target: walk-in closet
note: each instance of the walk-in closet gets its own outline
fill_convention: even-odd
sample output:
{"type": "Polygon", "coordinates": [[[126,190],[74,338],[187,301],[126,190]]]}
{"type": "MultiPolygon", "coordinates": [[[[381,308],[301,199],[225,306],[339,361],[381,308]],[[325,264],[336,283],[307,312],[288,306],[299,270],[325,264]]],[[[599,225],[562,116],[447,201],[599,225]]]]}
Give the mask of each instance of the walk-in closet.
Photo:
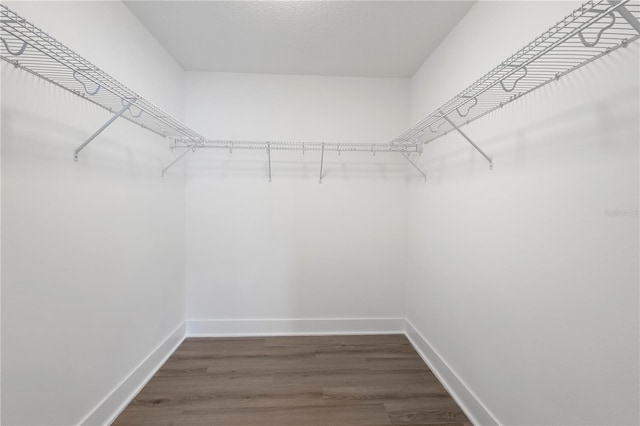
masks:
{"type": "Polygon", "coordinates": [[[5,425],[212,425],[216,426],[533,425],[640,425],[640,0],[539,1],[55,1],[3,1],[0,5],[1,267],[0,424],[5,425]]]}

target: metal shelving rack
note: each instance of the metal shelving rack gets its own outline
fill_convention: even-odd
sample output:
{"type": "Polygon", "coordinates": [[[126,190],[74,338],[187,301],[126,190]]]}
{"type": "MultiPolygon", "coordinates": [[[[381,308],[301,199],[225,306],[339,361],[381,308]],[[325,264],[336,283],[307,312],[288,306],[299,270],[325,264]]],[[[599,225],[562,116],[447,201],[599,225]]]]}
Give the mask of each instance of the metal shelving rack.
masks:
{"type": "Polygon", "coordinates": [[[172,147],[184,149],[173,162],[163,169],[163,174],[188,153],[200,148],[212,148],[232,150],[263,150],[269,155],[269,177],[271,181],[271,151],[321,151],[320,178],[322,183],[324,156],[325,151],[372,153],[380,152],[399,153],[426,179],[426,175],[410,156],[422,154],[422,146],[452,131],[457,131],[493,166],[493,161],[473,140],[462,131],[461,127],[603,56],[640,38],[640,0],[590,0],[574,11],[485,75],[430,114],[388,143],[360,144],[351,143],[208,140],[177,120],[3,5],[0,5],[0,58],[104,108],[114,114],[107,122],[74,151],[74,158],[77,162],[79,152],[120,116],[172,141],[172,147]]]}
{"type": "MultiPolygon", "coordinates": [[[[410,155],[414,153],[420,154],[422,151],[422,145],[417,143],[398,146],[394,146],[387,143],[375,143],[371,144],[319,142],[294,142],[272,141],[249,141],[227,140],[205,140],[197,146],[201,148],[210,148],[228,150],[231,154],[235,150],[262,150],[266,152],[268,156],[269,166],[269,180],[271,183],[271,151],[295,151],[303,154],[306,152],[321,152],[320,171],[320,177],[319,182],[322,183],[323,177],[324,153],[329,151],[338,153],[347,152],[369,153],[374,155],[379,152],[384,153],[399,153],[426,179],[426,175],[417,165],[410,155]]],[[[189,147],[189,142],[182,140],[175,140],[173,146],[184,148],[189,147]]]]}
{"type": "Polygon", "coordinates": [[[401,146],[428,143],[452,131],[458,132],[493,166],[493,160],[469,138],[460,128],[525,95],[621,47],[625,47],[640,37],[640,2],[628,0],[590,0],[581,6],[471,85],[391,141],[391,145],[401,146]]]}
{"type": "MultiPolygon", "coordinates": [[[[216,147],[219,141],[205,141],[204,137],[129,88],[4,5],[0,5],[0,58],[20,69],[27,71],[51,83],[85,99],[111,112],[113,116],[74,151],[74,160],[78,161],[79,153],[103,131],[116,120],[121,117],[172,141],[172,148],[183,148],[182,152],[162,170],[163,174],[190,152],[202,147],[216,147]]],[[[322,152],[321,169],[325,151],[348,152],[399,152],[413,164],[406,153],[418,151],[422,146],[408,144],[396,148],[386,144],[320,143],[288,142],[224,142],[219,143],[235,145],[237,149],[265,149],[270,154],[271,150],[296,149],[322,152]]]]}
{"type": "MultiPolygon", "coordinates": [[[[55,85],[71,92],[105,109],[114,114],[109,120],[74,151],[74,160],[78,162],[78,155],[95,137],[120,117],[125,119],[166,138],[178,138],[187,142],[191,149],[205,138],[129,88],[5,6],[0,4],[0,57],[16,67],[29,72],[55,85]]],[[[162,171],[165,172],[174,162],[162,171]]]]}

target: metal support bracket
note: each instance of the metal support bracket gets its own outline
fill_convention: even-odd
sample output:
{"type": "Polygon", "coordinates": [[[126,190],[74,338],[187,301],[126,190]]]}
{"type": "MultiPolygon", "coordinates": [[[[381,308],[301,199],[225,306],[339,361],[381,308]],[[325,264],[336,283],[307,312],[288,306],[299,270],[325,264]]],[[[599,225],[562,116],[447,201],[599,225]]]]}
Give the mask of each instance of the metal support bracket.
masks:
{"type": "Polygon", "coordinates": [[[418,166],[408,155],[401,151],[399,151],[402,156],[422,175],[426,183],[427,179],[427,177],[425,172],[421,170],[418,166]]]}
{"type": "Polygon", "coordinates": [[[452,121],[441,111],[439,112],[445,120],[462,136],[489,162],[490,170],[493,170],[493,163],[491,158],[479,147],[452,121]]]}
{"type": "Polygon", "coordinates": [[[78,162],[78,156],[79,152],[83,149],[94,139],[118,118],[128,110],[135,101],[131,102],[132,101],[126,101],[126,102],[122,109],[119,111],[112,117],[102,126],[95,132],[83,143],[79,147],[75,149],[74,154],[74,161],[78,162]]]}
{"type": "MultiPolygon", "coordinates": [[[[640,23],[626,7],[624,5],[617,7],[616,11],[636,30],[640,35],[640,23]]],[[[607,0],[613,7],[619,4],[621,0],[607,0]]]]}
{"type": "MultiPolygon", "coordinates": [[[[426,183],[427,178],[426,173],[420,169],[418,165],[403,151],[400,149],[396,150],[422,175],[426,183]]],[[[420,154],[422,151],[422,149],[420,149],[420,154]]],[[[391,146],[394,146],[393,142],[391,146]]]]}
{"type": "Polygon", "coordinates": [[[270,184],[272,180],[271,157],[271,153],[270,146],[270,142],[267,142],[267,147],[268,163],[269,181],[270,184]]]}
{"type": "Polygon", "coordinates": [[[323,143],[322,142],[321,159],[320,170],[319,183],[322,184],[323,176],[323,164],[324,158],[325,144],[323,143]]]}
{"type": "Polygon", "coordinates": [[[181,154],[162,170],[162,178],[168,170],[170,168],[184,157],[191,151],[195,151],[196,143],[196,141],[189,146],[181,154]]]}

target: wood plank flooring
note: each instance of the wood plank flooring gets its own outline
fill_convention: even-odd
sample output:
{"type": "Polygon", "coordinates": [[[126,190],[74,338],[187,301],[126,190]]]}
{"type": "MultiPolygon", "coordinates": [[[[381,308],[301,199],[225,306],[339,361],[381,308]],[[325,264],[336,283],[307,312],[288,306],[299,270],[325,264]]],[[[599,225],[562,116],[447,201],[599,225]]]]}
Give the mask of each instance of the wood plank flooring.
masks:
{"type": "Polygon", "coordinates": [[[380,335],[376,336],[314,336],[247,338],[188,338],[183,343],[115,421],[114,426],[143,425],[288,426],[327,426],[424,425],[471,426],[470,422],[415,351],[404,335],[380,335]]]}

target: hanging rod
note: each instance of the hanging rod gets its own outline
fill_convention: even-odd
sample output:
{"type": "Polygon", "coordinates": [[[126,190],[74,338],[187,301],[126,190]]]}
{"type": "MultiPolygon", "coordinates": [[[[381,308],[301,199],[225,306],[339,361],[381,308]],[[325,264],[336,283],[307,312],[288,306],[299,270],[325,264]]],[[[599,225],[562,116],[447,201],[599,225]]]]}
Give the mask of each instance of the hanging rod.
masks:
{"type": "MultiPolygon", "coordinates": [[[[323,182],[324,153],[328,151],[340,153],[347,152],[369,153],[375,156],[377,152],[388,153],[399,153],[426,179],[426,175],[409,155],[415,153],[419,156],[422,152],[422,144],[410,144],[396,145],[385,143],[374,143],[370,144],[358,143],[301,142],[269,141],[212,140],[203,140],[198,143],[198,148],[206,148],[228,150],[231,155],[234,150],[252,150],[265,151],[268,156],[268,162],[269,182],[272,182],[271,151],[293,151],[304,154],[308,152],[321,152],[319,183],[323,182]]],[[[191,147],[191,141],[175,139],[169,147],[173,149],[178,148],[184,149],[186,153],[191,147]]]]}
{"type": "Polygon", "coordinates": [[[119,117],[127,120],[166,138],[179,138],[190,141],[189,146],[194,149],[200,140],[205,138],[94,65],[4,5],[0,5],[0,58],[16,67],[29,72],[51,83],[85,99],[115,114],[107,122],[75,150],[74,155],[76,161],[79,152],[103,130],[119,117]]]}
{"type": "MultiPolygon", "coordinates": [[[[370,153],[389,152],[422,153],[422,144],[404,144],[401,146],[396,146],[386,143],[348,143],[314,142],[256,141],[222,140],[203,140],[198,144],[198,148],[211,148],[227,150],[231,153],[235,150],[295,151],[303,153],[316,151],[335,152],[366,152],[370,153]]],[[[171,148],[186,148],[190,146],[191,141],[182,139],[176,139],[171,143],[171,148]]]]}
{"type": "MultiPolygon", "coordinates": [[[[499,108],[621,47],[625,47],[640,37],[640,2],[636,0],[596,0],[588,1],[471,85],[398,136],[390,143],[400,145],[430,142],[452,131],[461,132],[459,128],[486,115],[499,108]]],[[[465,136],[491,164],[491,159],[465,136]]]]}

